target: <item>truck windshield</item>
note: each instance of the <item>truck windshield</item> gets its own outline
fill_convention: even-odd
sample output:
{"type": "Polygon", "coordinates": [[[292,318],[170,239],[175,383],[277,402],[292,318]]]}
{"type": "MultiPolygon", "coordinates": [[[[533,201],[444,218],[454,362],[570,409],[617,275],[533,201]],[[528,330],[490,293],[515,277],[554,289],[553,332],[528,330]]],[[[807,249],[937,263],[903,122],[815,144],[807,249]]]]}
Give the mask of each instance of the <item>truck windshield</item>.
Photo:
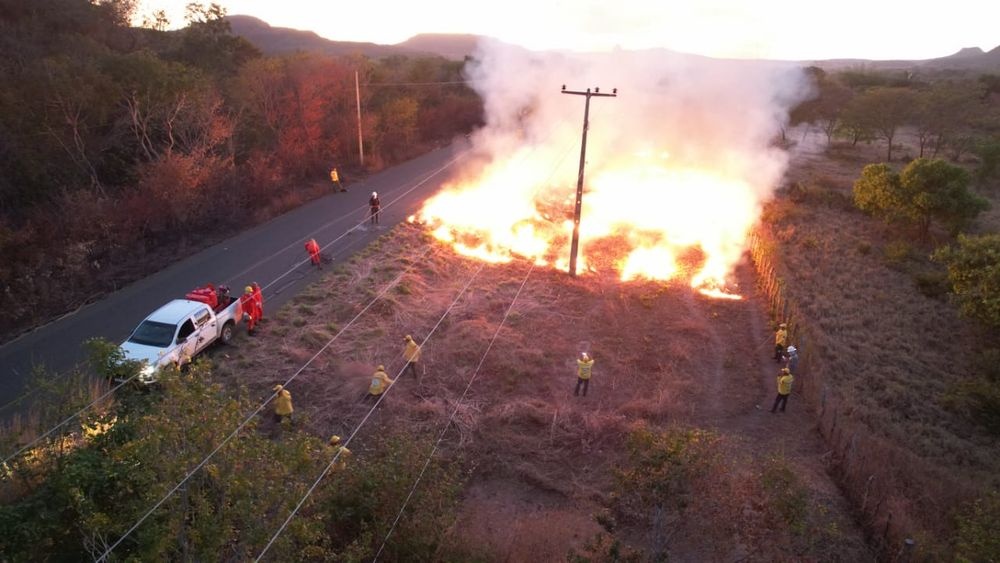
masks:
{"type": "Polygon", "coordinates": [[[176,326],[159,322],[143,321],[136,329],[127,341],[139,344],[163,348],[169,346],[172,342],[176,326]]]}

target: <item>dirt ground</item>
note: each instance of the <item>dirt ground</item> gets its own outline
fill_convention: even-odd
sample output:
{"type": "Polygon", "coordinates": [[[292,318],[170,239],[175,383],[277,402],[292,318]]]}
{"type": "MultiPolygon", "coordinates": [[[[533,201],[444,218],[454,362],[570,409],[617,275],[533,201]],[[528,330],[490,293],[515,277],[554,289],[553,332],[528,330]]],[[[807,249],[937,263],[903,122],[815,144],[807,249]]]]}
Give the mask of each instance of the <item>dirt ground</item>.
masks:
{"type": "MultiPolygon", "coordinates": [[[[752,267],[743,263],[735,274],[742,300],[718,300],[695,294],[684,283],[622,283],[610,276],[589,275],[574,279],[520,262],[492,266],[461,258],[428,238],[418,226],[403,224],[346,267],[306,290],[295,302],[270,315],[253,347],[241,345],[217,366],[219,374],[263,397],[276,382],[283,381],[332,339],[332,343],[289,386],[305,427],[319,435],[349,435],[370,407],[362,399],[375,365],[383,363],[394,378],[403,370],[403,335],[425,342],[418,378],[402,375],[350,447],[363,456],[366,437],[398,427],[437,436],[471,377],[476,377],[438,454],[472,460],[471,473],[449,541],[483,549],[496,561],[560,561],[602,530],[593,517],[607,506],[614,485],[613,470],[625,462],[624,439],[633,428],[699,427],[719,434],[724,458],[717,481],[727,483],[727,494],[705,489],[683,519],[671,522],[666,554],[680,561],[818,559],[869,560],[861,532],[826,471],[823,444],[809,409],[793,393],[787,413],[770,414],[778,365],[771,359],[773,331],[755,288],[752,267]],[[781,458],[808,491],[808,519],[828,532],[822,540],[793,536],[768,514],[756,480],[766,459],[781,458]],[[574,396],[576,356],[586,349],[597,360],[588,396],[574,396]],[[527,280],[481,369],[475,370],[525,276],[527,280]],[[390,287],[368,310],[363,307],[390,287]]],[[[650,532],[640,526],[620,532],[630,544],[647,550],[650,532]]]]}

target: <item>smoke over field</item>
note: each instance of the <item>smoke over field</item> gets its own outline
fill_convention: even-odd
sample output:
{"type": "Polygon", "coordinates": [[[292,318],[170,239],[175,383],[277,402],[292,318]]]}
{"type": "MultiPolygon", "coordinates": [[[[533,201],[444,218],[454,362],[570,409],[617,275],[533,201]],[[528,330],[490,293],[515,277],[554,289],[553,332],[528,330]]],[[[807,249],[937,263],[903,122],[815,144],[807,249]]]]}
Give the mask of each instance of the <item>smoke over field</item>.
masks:
{"type": "Polygon", "coordinates": [[[424,207],[418,218],[430,225],[436,237],[453,244],[459,252],[494,262],[505,262],[517,254],[559,269],[567,269],[579,156],[584,97],[559,94],[564,83],[571,91],[599,87],[604,94],[617,87],[618,98],[592,98],[581,228],[581,272],[615,272],[620,278],[682,279],[701,289],[722,287],[744,248],[745,235],[787,167],[786,154],[772,143],[787,120],[788,109],[808,92],[800,70],[785,65],[716,60],[657,51],[598,53],[535,53],[496,43],[485,43],[466,71],[485,103],[487,125],[474,135],[474,149],[481,157],[462,177],[424,207]]]}

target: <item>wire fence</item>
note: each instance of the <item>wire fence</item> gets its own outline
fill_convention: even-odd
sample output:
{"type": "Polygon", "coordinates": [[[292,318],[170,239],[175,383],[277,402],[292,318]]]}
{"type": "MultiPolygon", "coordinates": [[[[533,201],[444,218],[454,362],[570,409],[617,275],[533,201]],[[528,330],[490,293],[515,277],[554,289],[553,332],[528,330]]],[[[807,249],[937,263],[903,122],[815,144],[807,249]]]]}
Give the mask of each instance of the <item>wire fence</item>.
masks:
{"type": "Polygon", "coordinates": [[[858,523],[862,526],[869,544],[880,560],[899,562],[910,561],[915,555],[916,542],[909,536],[912,532],[909,501],[900,494],[900,475],[917,462],[913,455],[874,435],[867,425],[853,418],[853,405],[834,390],[836,386],[830,383],[822,362],[823,336],[810,327],[815,326],[789,294],[777,242],[767,226],[760,225],[750,234],[749,245],[758,285],[767,301],[769,315],[774,323],[787,323],[789,342],[799,349],[799,362],[795,380],[796,390],[816,412],[818,429],[830,449],[824,454],[830,471],[853,506],[858,523]]]}

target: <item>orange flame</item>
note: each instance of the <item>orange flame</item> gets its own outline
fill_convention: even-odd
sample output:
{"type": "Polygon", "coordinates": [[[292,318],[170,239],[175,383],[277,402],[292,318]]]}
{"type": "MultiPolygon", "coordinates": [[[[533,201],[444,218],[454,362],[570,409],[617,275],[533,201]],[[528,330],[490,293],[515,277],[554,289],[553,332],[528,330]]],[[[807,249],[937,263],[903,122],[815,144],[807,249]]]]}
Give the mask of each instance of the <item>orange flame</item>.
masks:
{"type": "MultiPolygon", "coordinates": [[[[723,290],[734,266],[743,253],[746,235],[760,210],[752,188],[739,175],[672,164],[666,151],[643,151],[638,154],[589,168],[582,206],[578,271],[583,274],[614,270],[622,281],[683,279],[709,297],[732,299],[740,298],[723,290]]],[[[427,201],[415,219],[429,226],[432,236],[454,247],[461,254],[494,263],[505,263],[518,256],[565,271],[568,267],[576,179],[574,166],[563,166],[553,174],[550,161],[526,148],[520,154],[487,165],[476,177],[447,186],[442,192],[427,201]],[[554,184],[539,178],[559,178],[554,184]]]]}

